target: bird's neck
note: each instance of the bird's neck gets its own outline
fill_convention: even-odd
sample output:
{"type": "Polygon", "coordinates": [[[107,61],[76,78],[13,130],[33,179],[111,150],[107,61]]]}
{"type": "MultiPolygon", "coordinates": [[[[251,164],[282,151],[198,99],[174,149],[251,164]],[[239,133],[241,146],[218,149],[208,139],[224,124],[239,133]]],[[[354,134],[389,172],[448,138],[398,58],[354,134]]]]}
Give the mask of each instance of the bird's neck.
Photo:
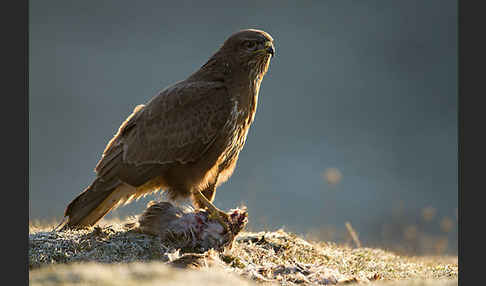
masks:
{"type": "Polygon", "coordinates": [[[242,120],[248,125],[252,123],[254,119],[258,103],[258,98],[261,82],[264,75],[259,75],[254,77],[250,77],[246,74],[238,77],[238,81],[234,81],[228,85],[228,91],[233,100],[237,103],[237,107],[242,120]]]}
{"type": "Polygon", "coordinates": [[[236,102],[241,114],[245,117],[245,121],[249,124],[253,122],[257,107],[259,90],[263,78],[268,69],[269,63],[269,58],[255,62],[249,62],[248,66],[237,66],[228,58],[221,55],[215,54],[196,72],[190,76],[189,80],[198,81],[219,81],[224,83],[228,90],[228,93],[236,102]]]}

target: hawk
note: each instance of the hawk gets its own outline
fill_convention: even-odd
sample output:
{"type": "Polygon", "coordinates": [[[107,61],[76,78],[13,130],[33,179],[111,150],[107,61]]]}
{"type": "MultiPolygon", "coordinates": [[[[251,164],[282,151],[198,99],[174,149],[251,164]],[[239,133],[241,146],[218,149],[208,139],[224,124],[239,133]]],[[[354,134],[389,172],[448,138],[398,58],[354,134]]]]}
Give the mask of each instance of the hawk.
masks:
{"type": "Polygon", "coordinates": [[[144,105],[138,105],[133,112],[122,124],[113,138],[109,141],[95,169],[96,177],[92,183],[70,203],[65,210],[65,226],[72,228],[93,226],[110,211],[135,199],[161,189],[167,192],[170,200],[190,197],[194,206],[208,211],[212,217],[217,219],[228,229],[229,218],[226,213],[216,208],[212,203],[215,197],[216,188],[228,179],[232,174],[254,118],[256,110],[261,82],[268,69],[270,60],[275,54],[273,39],[267,32],[254,29],[246,29],[235,33],[225,40],[223,44],[202,67],[187,78],[164,89],[144,105]]]}

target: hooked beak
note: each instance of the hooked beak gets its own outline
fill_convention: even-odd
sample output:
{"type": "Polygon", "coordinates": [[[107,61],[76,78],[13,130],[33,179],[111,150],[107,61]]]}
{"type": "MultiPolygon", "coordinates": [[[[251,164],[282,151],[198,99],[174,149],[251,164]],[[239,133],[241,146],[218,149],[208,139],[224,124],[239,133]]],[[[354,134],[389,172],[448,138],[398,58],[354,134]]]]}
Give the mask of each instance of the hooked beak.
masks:
{"type": "Polygon", "coordinates": [[[265,45],[266,49],[265,49],[267,53],[271,54],[273,58],[275,54],[275,50],[274,45],[270,42],[266,42],[265,45]]]}

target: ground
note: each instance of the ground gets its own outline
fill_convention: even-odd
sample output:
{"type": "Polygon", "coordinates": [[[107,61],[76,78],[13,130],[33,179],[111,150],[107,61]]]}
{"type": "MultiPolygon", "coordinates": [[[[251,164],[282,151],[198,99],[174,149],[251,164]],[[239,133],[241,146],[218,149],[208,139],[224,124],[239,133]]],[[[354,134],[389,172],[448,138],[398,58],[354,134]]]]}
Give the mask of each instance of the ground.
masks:
{"type": "Polygon", "coordinates": [[[398,286],[412,285],[437,286],[458,285],[458,264],[457,257],[444,256],[430,257],[406,256],[375,248],[355,248],[330,242],[308,241],[297,235],[281,230],[266,232],[242,232],[237,237],[232,250],[222,253],[211,250],[204,253],[197,253],[197,250],[178,250],[161,242],[157,237],[141,234],[127,228],[117,220],[105,224],[101,227],[86,230],[57,232],[53,230],[54,226],[29,225],[29,285],[135,285],[139,286],[158,285],[162,282],[166,285],[254,285],[258,284],[271,285],[326,285],[364,283],[371,285],[398,286]]]}

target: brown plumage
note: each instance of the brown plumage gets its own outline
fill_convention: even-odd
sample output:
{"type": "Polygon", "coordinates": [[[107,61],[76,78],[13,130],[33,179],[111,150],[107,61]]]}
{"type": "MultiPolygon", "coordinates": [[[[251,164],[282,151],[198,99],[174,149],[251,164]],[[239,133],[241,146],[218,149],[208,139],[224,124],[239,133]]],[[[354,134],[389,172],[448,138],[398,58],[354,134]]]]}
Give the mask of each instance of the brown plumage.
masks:
{"type": "Polygon", "coordinates": [[[68,218],[66,223],[67,227],[81,227],[94,225],[111,210],[134,199],[160,189],[167,191],[171,199],[191,196],[195,206],[208,208],[214,212],[218,211],[211,203],[214,199],[216,188],[231,176],[255,115],[260,84],[264,75],[267,71],[271,57],[274,53],[273,38],[264,31],[250,29],[238,32],[229,37],[220,48],[201,68],[186,79],[163,90],[144,105],[139,105],[120,127],[116,134],[106,147],[95,169],[97,176],[93,183],[74,199],[66,208],[65,214],[68,218]]]}

